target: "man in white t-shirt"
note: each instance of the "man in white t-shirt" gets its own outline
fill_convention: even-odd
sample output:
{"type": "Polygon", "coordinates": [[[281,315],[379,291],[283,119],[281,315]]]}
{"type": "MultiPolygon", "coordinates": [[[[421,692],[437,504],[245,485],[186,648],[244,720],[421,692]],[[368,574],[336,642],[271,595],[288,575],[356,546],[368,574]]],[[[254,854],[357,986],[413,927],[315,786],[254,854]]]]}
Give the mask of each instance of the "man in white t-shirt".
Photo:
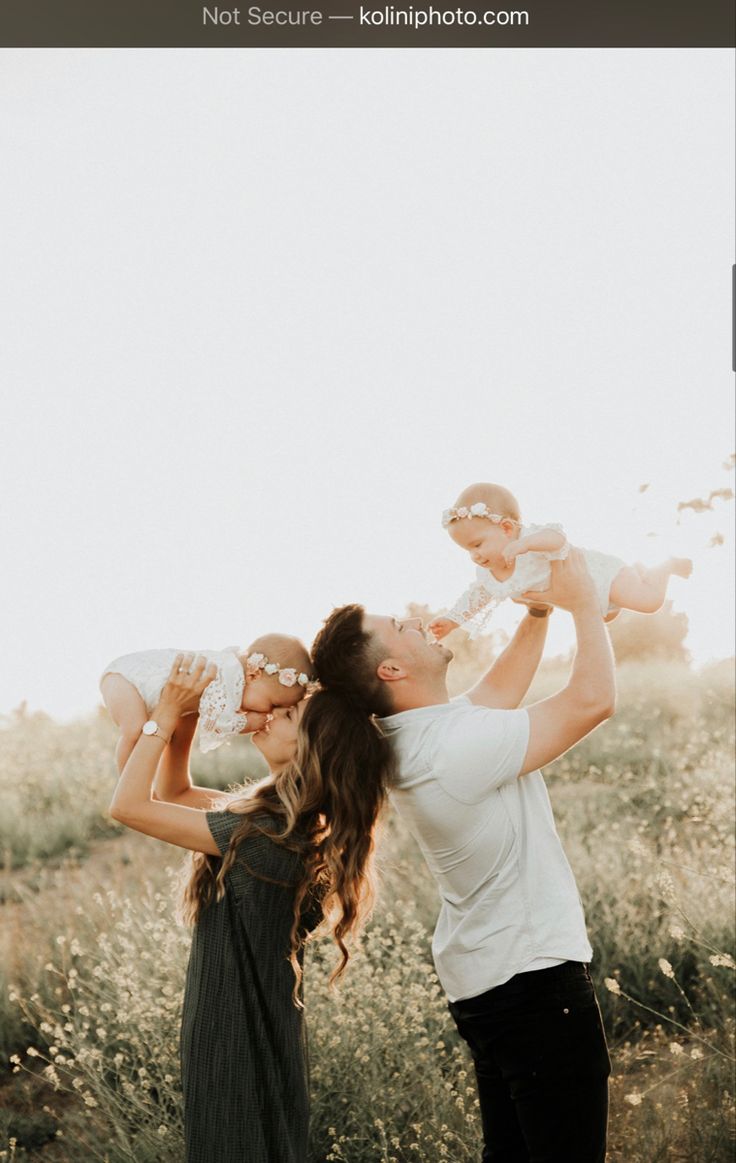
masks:
{"type": "Polygon", "coordinates": [[[553,563],[551,587],[545,594],[529,595],[530,609],[507,648],[477,685],[460,698],[449,700],[445,678],[452,651],[430,639],[419,620],[367,615],[360,605],[335,609],[316,639],[311,653],[322,685],[373,718],[392,741],[396,762],[391,798],[419,845],[439,888],[441,908],[433,939],[433,957],[456,1024],[473,1055],[482,1113],[485,1163],[601,1163],[605,1159],[609,1060],[601,1019],[587,964],[592,956],[576,884],[558,836],[540,767],[557,758],[613,713],[615,694],[613,662],[595,590],[581,554],[573,550],[565,562],[553,563]],[[542,656],[548,602],[571,611],[577,635],[577,651],[568,684],[559,694],[518,710],[542,656]]]}

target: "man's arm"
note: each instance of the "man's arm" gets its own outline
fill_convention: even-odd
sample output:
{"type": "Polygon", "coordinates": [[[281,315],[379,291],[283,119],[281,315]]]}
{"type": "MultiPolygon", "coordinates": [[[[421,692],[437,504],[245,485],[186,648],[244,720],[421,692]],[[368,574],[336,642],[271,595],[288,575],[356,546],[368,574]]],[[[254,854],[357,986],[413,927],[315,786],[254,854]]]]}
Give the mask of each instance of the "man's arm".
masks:
{"type": "Polygon", "coordinates": [[[615,705],[615,678],[611,648],[593,584],[580,551],[572,550],[565,562],[552,562],[552,581],[550,590],[544,593],[524,596],[542,601],[549,601],[570,611],[574,620],[577,638],[577,649],[572,671],[567,686],[557,694],[529,707],[530,732],[528,746],[520,774],[535,770],[553,761],[614,713],[615,705]]]}
{"type": "Polygon", "coordinates": [[[523,618],[510,642],[477,684],[465,693],[471,702],[494,709],[512,709],[518,707],[526,694],[536,673],[543,652],[549,617],[527,615],[523,618]]]}
{"type": "Polygon", "coordinates": [[[159,763],[153,787],[153,798],[158,801],[182,805],[192,808],[209,810],[223,799],[223,793],[212,789],[193,786],[189,766],[190,751],[198,720],[197,714],[189,714],[178,719],[170,744],[164,750],[159,763]]]}

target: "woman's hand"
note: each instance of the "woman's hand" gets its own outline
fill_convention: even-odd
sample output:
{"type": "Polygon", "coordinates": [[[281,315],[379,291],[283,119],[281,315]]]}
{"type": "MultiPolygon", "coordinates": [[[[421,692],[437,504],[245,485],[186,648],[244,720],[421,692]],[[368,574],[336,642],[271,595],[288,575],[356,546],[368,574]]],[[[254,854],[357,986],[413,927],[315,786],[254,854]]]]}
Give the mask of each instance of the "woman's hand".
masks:
{"type": "Polygon", "coordinates": [[[162,727],[169,727],[174,730],[180,717],[197,712],[200,700],[204,691],[217,675],[217,666],[213,663],[208,663],[204,656],[195,656],[191,654],[181,654],[176,657],[157,706],[151,717],[162,727]]]}
{"type": "MultiPolygon", "coordinates": [[[[151,735],[141,735],[131,753],[121,774],[110,808],[110,816],[131,828],[185,848],[218,856],[219,850],[210,830],[204,810],[212,806],[212,801],[199,795],[194,797],[194,806],[160,801],[154,793],[153,787],[159,765],[163,766],[162,776],[171,793],[172,785],[186,784],[185,791],[192,791],[188,774],[182,778],[181,766],[186,767],[191,738],[187,738],[180,746],[168,744],[164,747],[165,739],[158,733],[151,735]]],[[[201,656],[197,658],[190,654],[177,656],[152,717],[165,734],[172,735],[182,716],[196,710],[203,692],[216,675],[218,669],[201,656]]]]}

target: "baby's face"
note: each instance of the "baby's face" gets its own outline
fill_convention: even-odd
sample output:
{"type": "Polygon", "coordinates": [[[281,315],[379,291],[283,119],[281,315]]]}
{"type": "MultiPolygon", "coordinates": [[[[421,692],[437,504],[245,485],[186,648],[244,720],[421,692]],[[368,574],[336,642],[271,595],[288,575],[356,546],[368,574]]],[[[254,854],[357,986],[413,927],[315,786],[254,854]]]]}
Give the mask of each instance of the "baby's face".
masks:
{"type": "Polygon", "coordinates": [[[292,707],[299,703],[305,694],[305,688],[297,682],[291,686],[287,686],[279,682],[278,675],[267,675],[262,671],[254,675],[246,675],[241,706],[242,711],[255,711],[268,714],[276,707],[287,708],[292,707]]]}
{"type": "Polygon", "coordinates": [[[469,517],[452,522],[447,529],[455,542],[468,553],[475,564],[486,569],[503,562],[502,551],[512,537],[514,526],[497,525],[482,517],[469,517]]]}

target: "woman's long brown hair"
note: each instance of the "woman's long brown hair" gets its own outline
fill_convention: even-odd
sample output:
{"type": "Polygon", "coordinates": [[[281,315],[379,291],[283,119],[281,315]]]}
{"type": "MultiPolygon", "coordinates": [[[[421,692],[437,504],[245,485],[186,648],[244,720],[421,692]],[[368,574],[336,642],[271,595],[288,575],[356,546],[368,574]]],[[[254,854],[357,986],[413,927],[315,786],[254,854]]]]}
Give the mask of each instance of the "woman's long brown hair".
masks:
{"type": "Polygon", "coordinates": [[[253,817],[267,813],[278,825],[267,836],[300,856],[302,875],[295,887],[290,959],[295,973],[294,997],[297,1002],[301,976],[299,953],[304,941],[303,912],[311,897],[318,900],[340,952],[340,961],[329,978],[331,982],[344,972],[350,956],[345,939],[356,932],[370,913],[374,899],[373,858],[375,824],[385,800],[392,750],[375,722],[342,694],[329,690],[320,690],[310,696],[299,726],[295,759],[277,775],[270,775],[238,799],[227,801],[226,809],[244,817],[235,829],[223,860],[201,853],[194,854],[192,873],[184,891],[181,914],[186,921],[195,923],[204,909],[224,895],[226,874],[238,857],[238,845],[249,835],[263,832],[253,817]]]}

